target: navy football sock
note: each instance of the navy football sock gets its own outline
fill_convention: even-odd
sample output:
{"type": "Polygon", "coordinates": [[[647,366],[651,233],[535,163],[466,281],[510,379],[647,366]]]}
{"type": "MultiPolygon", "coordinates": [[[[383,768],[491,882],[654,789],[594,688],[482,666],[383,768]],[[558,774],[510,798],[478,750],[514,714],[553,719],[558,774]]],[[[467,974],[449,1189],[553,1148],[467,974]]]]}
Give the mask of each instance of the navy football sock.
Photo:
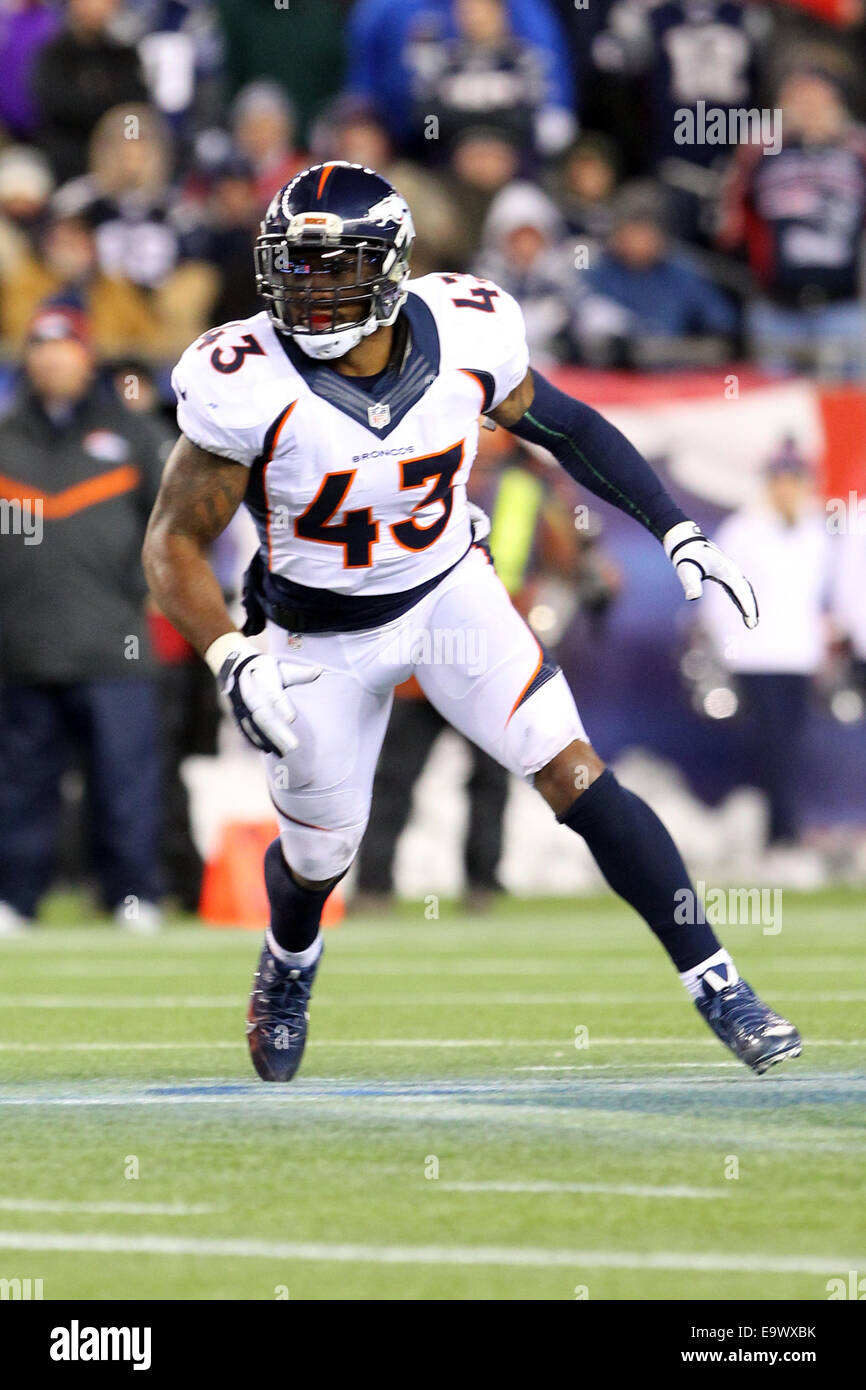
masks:
{"type": "Polygon", "coordinates": [[[270,929],[276,942],[283,950],[294,954],[305,950],[313,944],[319,931],[322,909],[332,889],[311,890],[303,887],[296,882],[283,856],[280,840],[276,839],[268,846],[264,861],[266,887],[270,905],[270,929]]]}
{"type": "Polygon", "coordinates": [[[676,908],[684,901],[696,906],[697,902],[686,867],[670,835],[658,817],[642,799],[621,786],[608,768],[557,819],[583,837],[608,884],[645,919],[681,973],[706,960],[721,948],[710,926],[705,923],[678,923],[675,919],[676,908]],[[683,900],[683,890],[693,895],[683,900]]]}

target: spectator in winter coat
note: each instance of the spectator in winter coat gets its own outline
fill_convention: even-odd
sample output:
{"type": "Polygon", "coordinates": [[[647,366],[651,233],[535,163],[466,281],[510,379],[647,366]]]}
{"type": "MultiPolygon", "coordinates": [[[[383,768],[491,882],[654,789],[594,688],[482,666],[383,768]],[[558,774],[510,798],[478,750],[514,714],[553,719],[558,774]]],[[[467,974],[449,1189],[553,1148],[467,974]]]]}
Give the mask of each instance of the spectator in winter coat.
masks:
{"type": "Polygon", "coordinates": [[[494,199],[484,225],[482,248],[473,265],[475,273],[494,282],[516,297],[523,310],[531,356],[539,365],[567,359],[569,312],[563,293],[564,284],[577,274],[570,252],[570,244],[563,244],[564,227],[556,207],[546,194],[531,183],[517,182],[511,184],[494,199]]]}
{"type": "Polygon", "coordinates": [[[67,0],[65,28],[43,48],[33,71],[33,92],[38,115],[38,144],[50,161],[59,183],[85,173],[90,136],[103,113],[120,104],[146,101],[147,92],[136,50],[112,38],[111,25],[119,7],[119,0],[67,0]]]}
{"type": "Polygon", "coordinates": [[[585,133],[565,151],[554,175],[546,184],[565,221],[568,231],[589,242],[607,237],[613,224],[616,188],[619,177],[619,161],[615,144],[604,134],[585,133]]]}
{"type": "Polygon", "coordinates": [[[0,11],[0,72],[4,76],[0,88],[0,123],[15,139],[32,140],[36,134],[38,114],[33,94],[33,69],[41,51],[62,26],[61,15],[55,7],[44,0],[6,0],[0,11]]]}
{"type": "Polygon", "coordinates": [[[866,130],[851,121],[840,89],[827,73],[815,69],[794,71],[782,82],[777,103],[782,115],[782,149],[771,156],[760,144],[743,146],[733,166],[724,203],[720,240],[723,250],[744,249],[760,292],[747,309],[746,326],[754,354],[768,370],[819,369],[828,374],[863,374],[866,321],[860,293],[862,239],[866,222],[866,130]]]}
{"type": "Polygon", "coordinates": [[[104,903],[120,925],[144,931],[158,925],[157,845],[160,801],[156,698],[145,620],[145,584],[138,556],[161,474],[160,437],[150,425],[98,391],[88,323],[79,310],[59,305],[42,308],[32,323],[24,358],[25,383],[11,410],[0,422],[0,484],[5,520],[0,566],[0,934],[27,930],[53,877],[62,774],[70,746],[79,748],[86,766],[93,870],[104,903]]]}
{"type": "Polygon", "coordinates": [[[219,289],[218,271],[196,257],[187,241],[172,180],[172,149],[166,125],[154,108],[146,105],[124,105],[104,113],[92,135],[88,174],[65,185],[55,196],[55,204],[62,213],[83,218],[94,231],[100,269],[109,276],[122,276],[144,292],[165,329],[165,356],[176,355],[210,323],[210,307],[219,289]]]}
{"type": "MultiPolygon", "coordinates": [[[[388,116],[390,133],[398,145],[424,136],[413,129],[413,95],[416,76],[424,70],[437,45],[459,36],[456,0],[358,0],[350,15],[347,46],[350,60],[347,89],[374,101],[388,116]]],[[[571,137],[577,105],[571,59],[555,7],[550,0],[508,0],[509,31],[544,55],[546,74],[544,108],[552,141],[547,147],[552,152],[571,137]]]]}
{"type": "Polygon", "coordinates": [[[686,258],[670,247],[664,224],[664,210],[654,186],[638,184],[624,187],[618,202],[614,227],[599,260],[578,279],[579,296],[575,304],[575,333],[589,359],[608,365],[676,366],[697,362],[697,342],[702,339],[716,361],[729,352],[729,340],[736,328],[736,312],[725,294],[686,258]]]}
{"type": "Polygon", "coordinates": [[[295,113],[293,105],[283,88],[274,81],[261,80],[250,83],[240,91],[232,107],[232,133],[237,150],[252,164],[255,181],[255,195],[263,213],[275,191],[290,181],[310,161],[295,146],[295,113]]]}
{"type": "Polygon", "coordinates": [[[460,131],[481,121],[508,131],[533,161],[537,154],[561,147],[573,132],[575,123],[573,116],[550,141],[545,115],[546,95],[545,59],[543,52],[511,31],[506,0],[454,0],[454,18],[459,35],[428,44],[413,81],[415,139],[427,134],[426,123],[433,114],[437,139],[429,143],[429,155],[446,152],[460,131]]]}

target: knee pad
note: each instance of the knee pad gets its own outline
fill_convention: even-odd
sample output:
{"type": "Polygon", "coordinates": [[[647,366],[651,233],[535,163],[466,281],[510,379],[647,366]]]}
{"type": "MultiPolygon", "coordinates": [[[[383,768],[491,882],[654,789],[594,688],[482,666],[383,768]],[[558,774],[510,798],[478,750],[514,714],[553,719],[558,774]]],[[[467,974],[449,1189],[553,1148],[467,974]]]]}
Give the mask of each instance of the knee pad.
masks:
{"type": "Polygon", "coordinates": [[[336,829],[322,829],[294,824],[280,826],[280,841],[284,858],[295,874],[314,882],[324,881],[343,874],[349,868],[359,848],[366,826],[366,822],[353,827],[336,829]]]}
{"type": "Polygon", "coordinates": [[[524,779],[530,780],[560,752],[576,740],[589,741],[572,695],[562,671],[558,671],[514,710],[501,737],[499,759],[508,769],[524,779]]]}

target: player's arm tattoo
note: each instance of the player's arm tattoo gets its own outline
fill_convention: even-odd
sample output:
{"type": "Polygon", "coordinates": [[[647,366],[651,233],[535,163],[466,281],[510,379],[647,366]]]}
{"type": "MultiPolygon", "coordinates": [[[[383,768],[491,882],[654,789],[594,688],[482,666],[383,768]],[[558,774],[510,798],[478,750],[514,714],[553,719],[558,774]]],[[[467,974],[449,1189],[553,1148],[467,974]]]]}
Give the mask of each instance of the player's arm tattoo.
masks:
{"type": "Polygon", "coordinates": [[[489,412],[490,417],[503,427],[508,428],[519,421],[532,404],[535,392],[534,382],[531,370],[528,370],[525,376],[518,386],[494,409],[489,412]]]}
{"type": "Polygon", "coordinates": [[[171,534],[185,536],[207,546],[224,530],[242,502],[247,488],[249,472],[243,465],[227,460],[200,448],[182,434],[167,461],[151,520],[152,525],[165,527],[171,534]]]}
{"type": "Polygon", "coordinates": [[[217,637],[234,629],[219,585],[207,558],[208,547],[224,530],[244,499],[250,474],[245,467],[203,450],[181,435],[166,464],[161,486],[148,526],[142,556],[145,573],[156,604],[186,639],[202,653],[217,637]]]}

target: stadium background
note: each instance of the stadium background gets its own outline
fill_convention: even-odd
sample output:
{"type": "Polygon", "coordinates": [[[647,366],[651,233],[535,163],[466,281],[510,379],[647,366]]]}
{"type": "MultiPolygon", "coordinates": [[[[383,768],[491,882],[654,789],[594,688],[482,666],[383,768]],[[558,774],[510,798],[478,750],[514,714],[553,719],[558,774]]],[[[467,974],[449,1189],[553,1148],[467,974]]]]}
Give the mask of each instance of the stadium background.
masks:
{"type": "MultiPolygon", "coordinates": [[[[683,105],[772,109],[791,73],[817,74],[859,120],[866,110],[866,25],[860,3],[716,4],[599,0],[583,9],[560,0],[307,3],[74,0],[70,8],[5,0],[0,15],[0,261],[0,393],[14,392],[21,341],[36,304],[48,297],[88,308],[109,383],[173,431],[169,368],[188,340],[213,323],[256,311],[248,247],[272,189],[309,161],[345,156],[382,166],[412,202],[419,231],[416,266],[487,273],[517,294],[526,312],[535,361],[569,389],[608,412],[648,455],[688,510],[713,530],[729,510],[754,502],[766,461],[792,439],[814,473],[816,495],[846,498],[864,484],[863,334],[820,326],[804,348],[795,319],[816,319],[807,293],[791,308],[790,340],[767,347],[753,331],[750,309],[780,289],[756,274],[751,242],[762,235],[739,192],[750,149],[674,145],[672,113],[683,105]],[[615,228],[629,218],[664,226],[661,279],[620,285],[607,250],[615,228]],[[145,153],[118,177],[129,135],[145,153]],[[84,111],[76,83],[84,80],[93,100],[84,111]]],[[[533,621],[560,627],[559,652],[596,745],[634,786],[654,791],[686,851],[707,872],[754,877],[764,815],[761,795],[749,792],[750,757],[733,700],[720,695],[693,652],[696,628],[651,540],[619,515],[550,477],[544,482],[572,509],[587,502],[619,581],[603,621],[591,624],[556,593],[535,602],[533,621]]],[[[866,815],[866,724],[843,624],[829,612],[826,658],[816,678],[800,777],[802,832],[813,851],[811,883],[866,873],[859,832],[866,815]]],[[[398,857],[398,886],[406,893],[460,890],[459,833],[464,752],[445,736],[434,754],[398,857]]],[[[212,759],[191,759],[184,768],[199,847],[211,854],[220,820],[240,800],[249,815],[268,814],[255,760],[224,727],[220,746],[235,771],[229,780],[212,759]]],[[[552,883],[543,863],[555,833],[525,788],[512,788],[501,877],[507,886],[535,892],[552,883]]],[[[253,538],[239,521],[220,561],[228,586],[235,590],[253,538]]],[[[553,875],[559,890],[598,882],[576,842],[553,875]]],[[[863,203],[849,251],[851,288],[835,297],[858,314],[863,203]]]]}
{"type": "MultiPolygon", "coordinates": [[[[712,600],[689,607],[657,544],[624,516],[581,495],[544,460],[511,455],[504,431],[481,431],[489,484],[504,460],[544,490],[555,559],[540,565],[524,602],[542,637],[554,636],[595,744],[668,822],[698,880],[784,888],[784,922],[729,921],[722,932],[745,976],[803,1030],[804,1056],[758,1082],[710,1036],[635,915],[602,890],[592,862],[525,785],[510,785],[500,877],[514,897],[452,904],[464,891],[467,746],[444,733],[419,783],[396,861],[401,907],[356,909],[327,940],[303,1071],[290,1088],[261,1086],[250,1075],[242,1012],[258,943],[253,932],[205,931],[170,899],[166,929],[153,937],[118,931],[82,891],[88,798],[79,767],[67,773],[60,886],[35,929],[1,943],[0,1112],[15,1120],[0,1127],[0,1276],[44,1280],[45,1298],[826,1299],[833,1285],[864,1290],[862,882],[866,879],[866,732],[857,562],[834,589],[801,752],[789,771],[802,818],[798,841],[783,859],[767,852],[767,814],[737,702],[737,679],[700,636],[712,600]]],[[[687,508],[712,531],[760,495],[771,461],[794,456],[809,469],[819,523],[828,497],[856,507],[866,479],[861,267],[866,31],[863,0],[647,4],[634,0],[465,0],[129,0],[0,0],[0,386],[4,407],[18,388],[29,316],[44,297],[90,310],[108,397],[147,414],[169,448],[175,433],[168,374],[181,349],[210,324],[255,311],[249,246],[272,190],[311,159],[356,158],[382,167],[411,202],[419,229],[417,268],[479,271],[512,288],[524,306],[536,363],[623,427],[687,508]],[[815,121],[841,100],[852,114],[839,184],[832,140],[812,171],[838,192],[792,233],[833,233],[843,204],[847,236],[832,285],[806,257],[799,297],[760,256],[767,234],[745,203],[749,148],[671,145],[674,110],[699,104],[774,109],[780,81],[799,72],[815,82],[793,94],[815,121]],[[626,276],[605,254],[622,223],[666,232],[651,276],[626,276]]],[[[182,763],[199,849],[212,857],[226,819],[256,822],[269,811],[259,760],[225,717],[211,751],[212,681],[173,682],[190,655],[152,614],[167,729],[176,700],[188,702],[197,734],[182,763]]],[[[253,534],[242,518],[213,556],[227,591],[236,593],[253,534]]],[[[254,896],[262,843],[254,843],[234,904],[254,896]]],[[[0,457],[3,487],[17,460],[0,457]]]]}

